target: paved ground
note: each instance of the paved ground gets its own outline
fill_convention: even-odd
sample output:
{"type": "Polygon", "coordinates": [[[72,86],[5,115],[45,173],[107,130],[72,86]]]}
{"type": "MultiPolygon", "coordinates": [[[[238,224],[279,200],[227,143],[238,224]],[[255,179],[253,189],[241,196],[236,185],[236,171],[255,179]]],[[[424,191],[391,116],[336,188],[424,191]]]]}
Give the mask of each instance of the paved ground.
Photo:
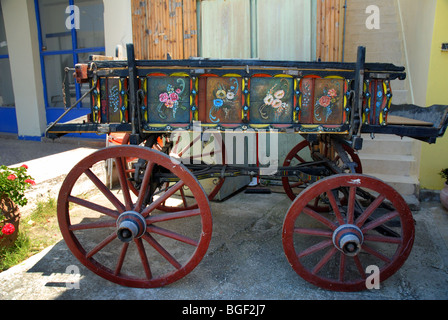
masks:
{"type": "MultiPolygon", "coordinates": [[[[413,213],[416,223],[416,240],[410,256],[403,267],[393,276],[381,284],[380,290],[368,290],[357,293],[342,293],[323,290],[308,283],[299,277],[288,264],[282,249],[281,232],[283,218],[291,203],[283,193],[261,194],[246,194],[241,192],[226,201],[218,203],[211,202],[214,226],[212,241],[205,257],[195,270],[184,278],[166,287],[155,289],[138,289],[123,287],[109,282],[95,275],[80,264],[73,256],[62,241],[31,258],[23,263],[0,274],[0,299],[11,300],[33,300],[37,299],[50,300],[107,300],[111,299],[160,300],[323,300],[430,300],[448,300],[448,213],[436,202],[425,202],[421,204],[421,210],[413,213]],[[76,278],[70,271],[79,267],[80,278],[76,278]],[[71,282],[79,279],[78,288],[69,289],[71,282]]],[[[25,144],[29,154],[32,148],[43,150],[43,144],[13,141],[0,140],[0,161],[4,156],[4,145],[19,154],[25,155],[20,150],[25,144]]],[[[71,145],[59,146],[53,145],[55,155],[67,149],[77,150],[77,146],[71,145]]],[[[15,162],[21,164],[28,158],[15,162]]]]}

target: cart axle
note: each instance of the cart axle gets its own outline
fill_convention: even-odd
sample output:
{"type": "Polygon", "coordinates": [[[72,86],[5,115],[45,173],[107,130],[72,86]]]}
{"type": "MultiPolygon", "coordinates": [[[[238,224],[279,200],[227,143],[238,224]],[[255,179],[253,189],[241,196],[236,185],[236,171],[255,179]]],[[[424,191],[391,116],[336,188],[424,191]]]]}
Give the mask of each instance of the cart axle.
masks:
{"type": "Polygon", "coordinates": [[[354,225],[348,224],[344,224],[346,225],[342,225],[335,230],[333,234],[333,243],[337,249],[341,251],[345,254],[349,256],[356,256],[361,250],[361,246],[364,239],[362,231],[358,227],[354,225]]]}
{"type": "Polygon", "coordinates": [[[145,233],[146,227],[146,221],[142,215],[134,211],[126,211],[121,214],[117,220],[117,235],[119,239],[123,242],[129,242],[135,239],[139,238],[145,233]]]}

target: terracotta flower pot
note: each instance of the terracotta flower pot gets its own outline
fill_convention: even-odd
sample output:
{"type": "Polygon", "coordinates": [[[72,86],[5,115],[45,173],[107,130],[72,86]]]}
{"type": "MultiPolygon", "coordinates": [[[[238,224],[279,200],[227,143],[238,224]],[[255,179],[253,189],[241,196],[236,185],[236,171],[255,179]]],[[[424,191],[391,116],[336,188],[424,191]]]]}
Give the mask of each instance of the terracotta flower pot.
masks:
{"type": "Polygon", "coordinates": [[[443,189],[441,191],[440,196],[440,200],[445,209],[447,209],[448,211],[448,183],[445,183],[445,185],[443,189]]]}
{"type": "Polygon", "coordinates": [[[0,246],[5,247],[9,247],[13,246],[18,236],[19,227],[20,219],[20,212],[19,208],[12,200],[4,196],[0,196],[0,214],[5,218],[2,222],[1,226],[6,225],[4,224],[10,223],[14,226],[15,230],[14,234],[8,235],[3,235],[3,237],[0,241],[0,246]]]}

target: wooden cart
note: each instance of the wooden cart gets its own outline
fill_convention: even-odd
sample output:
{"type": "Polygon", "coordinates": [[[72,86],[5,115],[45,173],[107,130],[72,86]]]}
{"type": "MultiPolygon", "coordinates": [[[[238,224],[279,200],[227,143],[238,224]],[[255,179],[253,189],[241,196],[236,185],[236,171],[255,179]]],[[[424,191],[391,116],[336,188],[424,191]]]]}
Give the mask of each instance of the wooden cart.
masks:
{"type": "Polygon", "coordinates": [[[148,288],[164,286],[184,277],[196,267],[207,252],[212,233],[212,218],[209,202],[216,194],[226,178],[243,175],[262,176],[267,173],[263,166],[245,165],[228,158],[234,147],[221,135],[234,136],[255,132],[278,132],[296,135],[299,143],[287,155],[284,163],[269,172],[269,179],[279,178],[292,203],[284,218],[282,238],[284,251],[291,266],[304,279],[325,289],[343,291],[355,291],[366,289],[366,268],[373,265],[379,268],[381,282],[391,276],[403,265],[411,250],[414,239],[414,223],[411,212],[400,194],[379,179],[362,174],[362,166],[356,151],[362,148],[362,133],[408,136],[431,144],[443,135],[448,124],[448,106],[419,107],[412,105],[392,105],[391,80],[405,80],[404,68],[382,63],[365,63],[365,48],[359,47],[357,63],[198,59],[157,61],[135,60],[133,46],[127,45],[128,61],[92,61],[74,66],[75,79],[89,87],[83,98],[90,99],[91,111],[84,121],[60,123],[63,117],[47,128],[47,137],[56,138],[66,134],[91,132],[119,137],[117,145],[100,150],[80,161],[68,174],[61,188],[58,200],[58,217],[61,231],[68,246],[80,262],[100,276],[124,286],[148,288]],[[75,191],[84,180],[90,182],[106,200],[102,202],[81,197],[75,191]],[[110,186],[96,169],[103,162],[115,168],[118,183],[110,186]],[[213,177],[217,185],[206,193],[198,180],[213,177]]]}

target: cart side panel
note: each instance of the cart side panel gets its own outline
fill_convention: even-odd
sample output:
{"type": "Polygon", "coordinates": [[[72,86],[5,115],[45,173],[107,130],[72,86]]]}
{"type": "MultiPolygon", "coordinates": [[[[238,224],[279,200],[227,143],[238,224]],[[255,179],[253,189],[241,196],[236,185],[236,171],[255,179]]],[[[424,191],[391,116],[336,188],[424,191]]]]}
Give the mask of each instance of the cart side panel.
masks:
{"type": "Polygon", "coordinates": [[[203,94],[205,98],[199,105],[199,111],[201,115],[198,119],[204,123],[212,123],[216,124],[220,123],[233,124],[241,124],[243,115],[242,113],[244,101],[244,97],[242,92],[243,82],[243,78],[237,74],[232,76],[222,77],[207,77],[202,81],[205,81],[205,88],[199,89],[199,94],[203,94]]]}
{"type": "MultiPolygon", "coordinates": [[[[100,77],[96,83],[96,87],[91,94],[91,119],[93,123],[129,123],[128,98],[128,79],[124,77],[100,77]]],[[[94,85],[93,80],[91,85],[94,85]]]]}
{"type": "Polygon", "coordinates": [[[344,79],[339,79],[332,78],[328,79],[316,79],[315,83],[313,105],[314,109],[313,116],[313,123],[318,124],[340,125],[345,121],[344,116],[345,112],[344,107],[346,99],[345,94],[345,83],[344,79]]]}
{"type": "Polygon", "coordinates": [[[293,122],[294,99],[293,94],[293,78],[277,77],[252,77],[250,85],[250,116],[249,120],[251,124],[292,124],[293,122]]]}
{"type": "Polygon", "coordinates": [[[147,113],[144,109],[143,118],[144,116],[143,122],[154,123],[190,123],[191,119],[190,114],[190,103],[191,81],[190,77],[186,76],[149,76],[146,78],[147,84],[147,113]]]}
{"type": "Polygon", "coordinates": [[[364,84],[364,94],[363,105],[362,120],[364,124],[377,125],[386,125],[387,121],[387,115],[390,109],[392,98],[392,91],[390,81],[386,80],[376,79],[367,79],[364,84]]]}
{"type": "MultiPolygon", "coordinates": [[[[328,76],[324,78],[318,76],[294,77],[276,73],[268,74],[256,74],[246,78],[243,72],[222,75],[207,74],[196,77],[186,73],[151,73],[138,77],[137,108],[143,128],[150,130],[165,130],[166,125],[174,128],[189,125],[196,119],[207,127],[221,125],[235,128],[245,126],[279,126],[295,128],[311,132],[329,129],[333,132],[339,132],[332,129],[347,125],[351,108],[348,96],[348,85],[354,80],[335,76],[328,76]]],[[[130,123],[129,78],[109,76],[91,82],[95,87],[91,94],[92,108],[92,122],[98,124],[130,123]]]]}

